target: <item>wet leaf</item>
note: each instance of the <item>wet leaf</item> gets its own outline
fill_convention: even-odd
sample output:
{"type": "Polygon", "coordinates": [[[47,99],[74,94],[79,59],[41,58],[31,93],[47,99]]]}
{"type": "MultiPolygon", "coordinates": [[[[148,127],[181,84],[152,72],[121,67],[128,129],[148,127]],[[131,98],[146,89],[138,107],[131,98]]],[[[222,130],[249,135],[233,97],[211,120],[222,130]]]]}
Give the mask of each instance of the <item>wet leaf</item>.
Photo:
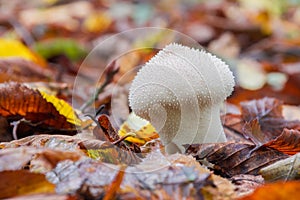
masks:
{"type": "Polygon", "coordinates": [[[55,185],[52,184],[48,182],[43,174],[32,173],[28,171],[24,170],[18,170],[16,171],[6,171],[0,172],[0,180],[1,178],[0,189],[1,191],[0,198],[5,198],[22,195],[28,194],[49,193],[54,193],[55,191],[55,185]]]}
{"type": "Polygon", "coordinates": [[[259,173],[262,175],[267,182],[272,182],[280,180],[284,181],[289,180],[299,180],[300,178],[300,152],[295,155],[290,157],[283,160],[278,161],[268,166],[261,169],[259,173]]]}
{"type": "Polygon", "coordinates": [[[282,200],[287,199],[291,200],[295,200],[299,199],[300,182],[298,181],[290,181],[286,182],[280,182],[269,184],[267,184],[262,187],[261,187],[254,191],[254,193],[248,196],[242,198],[239,200],[262,200],[260,199],[269,200],[279,199],[282,200]]]}
{"type": "Polygon", "coordinates": [[[206,160],[213,165],[210,167],[218,174],[224,176],[231,177],[238,174],[248,174],[257,175],[259,170],[264,167],[269,165],[277,161],[288,157],[287,155],[272,149],[264,147],[260,147],[254,151],[253,150],[255,146],[248,143],[243,143],[230,142],[226,143],[222,143],[212,144],[206,145],[196,144],[189,146],[186,152],[189,155],[191,155],[201,162],[201,160],[206,160]]]}

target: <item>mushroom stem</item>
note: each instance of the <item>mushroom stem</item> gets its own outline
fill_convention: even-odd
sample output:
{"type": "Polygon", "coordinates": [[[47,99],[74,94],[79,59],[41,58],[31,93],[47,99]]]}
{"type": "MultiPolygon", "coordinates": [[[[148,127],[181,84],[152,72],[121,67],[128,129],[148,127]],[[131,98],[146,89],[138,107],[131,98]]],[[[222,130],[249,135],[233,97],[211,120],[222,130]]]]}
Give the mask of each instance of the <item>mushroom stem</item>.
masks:
{"type": "Polygon", "coordinates": [[[160,106],[153,107],[150,109],[149,116],[142,116],[146,119],[152,122],[152,124],[157,130],[160,134],[161,139],[166,148],[166,152],[170,154],[174,153],[179,152],[183,153],[185,150],[183,146],[185,144],[207,143],[222,142],[226,142],[226,137],[221,123],[220,116],[220,112],[221,104],[216,104],[209,107],[203,108],[199,107],[199,110],[195,109],[190,105],[190,110],[185,106],[181,106],[181,108],[176,109],[167,107],[163,108],[160,106]]]}

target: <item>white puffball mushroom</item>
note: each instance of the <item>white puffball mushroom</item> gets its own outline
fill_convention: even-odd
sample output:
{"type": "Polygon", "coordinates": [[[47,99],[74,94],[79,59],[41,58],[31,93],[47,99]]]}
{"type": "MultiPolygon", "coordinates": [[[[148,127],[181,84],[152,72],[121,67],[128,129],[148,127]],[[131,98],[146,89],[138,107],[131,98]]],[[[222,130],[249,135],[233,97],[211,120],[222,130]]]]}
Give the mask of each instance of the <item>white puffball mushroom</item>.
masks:
{"type": "Polygon", "coordinates": [[[221,142],[225,142],[226,138],[223,129],[220,118],[220,108],[225,99],[232,93],[234,85],[234,77],[227,64],[215,56],[205,51],[187,47],[179,44],[171,43],[161,50],[148,62],[138,72],[132,83],[129,94],[129,104],[135,114],[149,121],[156,129],[168,153],[183,152],[184,150],[183,144],[210,143],[221,142]]]}

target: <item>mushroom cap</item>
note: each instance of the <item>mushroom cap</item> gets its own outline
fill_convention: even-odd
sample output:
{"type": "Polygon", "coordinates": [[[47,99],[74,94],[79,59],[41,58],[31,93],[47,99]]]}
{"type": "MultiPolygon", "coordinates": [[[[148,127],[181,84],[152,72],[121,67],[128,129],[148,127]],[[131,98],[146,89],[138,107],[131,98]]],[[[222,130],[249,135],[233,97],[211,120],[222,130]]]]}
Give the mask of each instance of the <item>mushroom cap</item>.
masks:
{"type": "Polygon", "coordinates": [[[227,64],[215,56],[203,50],[196,49],[180,45],[180,44],[173,43],[168,45],[160,51],[140,69],[133,81],[130,89],[129,98],[129,104],[133,111],[138,115],[149,120],[148,111],[154,106],[158,104],[164,107],[180,108],[181,104],[191,104],[198,103],[199,107],[207,107],[214,104],[218,104],[223,101],[232,93],[234,85],[234,77],[227,64]]]}

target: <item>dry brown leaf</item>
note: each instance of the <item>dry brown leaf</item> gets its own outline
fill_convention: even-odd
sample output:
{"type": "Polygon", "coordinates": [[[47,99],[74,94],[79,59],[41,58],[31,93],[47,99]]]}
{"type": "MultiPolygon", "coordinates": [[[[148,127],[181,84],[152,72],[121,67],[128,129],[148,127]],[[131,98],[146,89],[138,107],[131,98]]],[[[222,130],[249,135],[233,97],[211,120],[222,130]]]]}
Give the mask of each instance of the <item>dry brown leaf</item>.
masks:
{"type": "Polygon", "coordinates": [[[5,142],[7,142],[13,140],[13,138],[11,134],[10,127],[9,123],[5,117],[0,116],[0,141],[5,142]]]}
{"type": "Polygon", "coordinates": [[[94,131],[93,132],[96,137],[105,141],[109,141],[113,144],[120,148],[120,150],[124,150],[129,152],[127,153],[141,153],[141,150],[139,146],[133,143],[132,143],[129,145],[127,145],[124,141],[124,140],[127,136],[120,137],[117,132],[113,127],[108,116],[104,114],[103,114],[98,117],[98,123],[102,130],[102,131],[99,131],[99,127],[95,127],[94,131]],[[104,133],[104,137],[102,132],[103,131],[104,133]]]}
{"type": "MultiPolygon", "coordinates": [[[[79,154],[83,154],[90,157],[104,162],[116,164],[125,164],[123,163],[131,164],[135,164],[140,162],[140,154],[133,153],[129,148],[123,149],[109,142],[93,139],[83,139],[79,137],[74,136],[54,135],[44,135],[39,135],[31,136],[18,140],[14,140],[10,142],[6,142],[0,143],[0,148],[14,148],[22,146],[27,146],[39,148],[44,147],[64,151],[75,151],[79,154]]],[[[60,160],[59,155],[53,160],[60,160]]],[[[42,170],[49,169],[49,167],[43,167],[42,170]]],[[[71,154],[69,155],[71,160],[72,157],[71,154]]],[[[43,155],[42,158],[46,158],[43,155]]],[[[51,164],[47,165],[51,167],[51,164]]]]}
{"type": "Polygon", "coordinates": [[[253,193],[253,191],[257,188],[261,186],[265,183],[263,177],[259,175],[259,176],[252,175],[246,174],[238,174],[240,175],[236,175],[231,178],[230,178],[232,182],[235,186],[237,197],[240,197],[253,193]]]}
{"type": "MultiPolygon", "coordinates": [[[[250,123],[254,120],[257,120],[262,132],[265,135],[261,139],[255,136],[254,140],[258,140],[262,144],[271,140],[280,135],[284,128],[292,128],[298,125],[300,121],[289,121],[284,119],[282,113],[282,108],[283,102],[273,98],[268,98],[266,97],[262,99],[249,101],[245,102],[241,102],[241,106],[242,116],[245,122],[250,123]]],[[[251,125],[250,130],[246,131],[247,136],[253,139],[253,136],[251,136],[251,125]]],[[[258,126],[253,126],[256,127],[258,126]]]]}
{"type": "MultiPolygon", "coordinates": [[[[248,101],[241,103],[241,115],[235,114],[227,114],[223,117],[223,121],[225,129],[225,132],[230,139],[236,141],[244,141],[239,137],[243,134],[246,139],[250,139],[253,143],[259,146],[266,144],[272,141],[279,136],[280,136],[285,128],[291,129],[292,128],[299,128],[300,124],[300,120],[290,119],[285,119],[282,112],[283,104],[282,102],[276,99],[272,98],[263,98],[263,99],[248,101]]],[[[285,136],[280,137],[276,140],[281,140],[281,146],[285,141],[285,149],[290,144],[290,149],[294,148],[296,147],[292,147],[293,142],[287,138],[288,134],[284,134],[285,136]]],[[[285,151],[282,152],[286,153],[285,151]]]]}
{"type": "Polygon", "coordinates": [[[32,9],[23,10],[20,13],[20,19],[21,23],[25,25],[26,27],[31,28],[35,26],[42,25],[53,26],[62,30],[67,30],[74,31],[80,29],[80,24],[78,19],[82,19],[87,17],[93,10],[92,6],[89,2],[79,1],[77,2],[69,3],[65,5],[56,6],[45,9],[32,8],[32,9]],[[55,15],[55,18],[52,16],[55,15]]]}
{"type": "Polygon", "coordinates": [[[53,75],[53,73],[49,69],[43,68],[31,61],[25,60],[26,59],[17,58],[13,57],[15,58],[7,58],[5,59],[1,58],[0,61],[0,82],[14,81],[21,82],[28,82],[45,81],[49,81],[53,75]]]}
{"type": "Polygon", "coordinates": [[[244,143],[228,142],[229,143],[203,144],[204,145],[198,144],[190,145],[186,151],[187,154],[191,155],[201,162],[204,159],[213,164],[212,168],[216,173],[227,177],[231,177],[238,174],[249,174],[256,175],[260,169],[277,161],[288,157],[287,155],[272,149],[264,147],[259,148],[255,151],[252,151],[255,146],[248,143],[244,143]]]}
{"type": "Polygon", "coordinates": [[[273,140],[269,141],[269,142],[264,144],[264,146],[272,148],[289,155],[293,155],[299,152],[300,152],[300,131],[296,130],[294,130],[284,129],[282,133],[278,137],[273,140]]]}
{"type": "Polygon", "coordinates": [[[48,182],[43,174],[33,173],[30,172],[25,170],[18,170],[14,171],[6,171],[0,172],[0,180],[1,178],[0,187],[1,192],[0,194],[0,198],[6,198],[16,196],[29,194],[48,193],[54,193],[55,191],[55,185],[52,184],[48,182]]]}
{"type": "Polygon", "coordinates": [[[0,154],[0,171],[11,170],[18,170],[24,168],[30,161],[35,153],[39,151],[39,150],[34,149],[25,147],[26,148],[19,148],[5,149],[1,149],[0,154]]]}
{"type": "Polygon", "coordinates": [[[12,148],[2,149],[0,152],[0,171],[11,170],[18,170],[28,168],[32,171],[45,172],[52,170],[57,164],[59,162],[63,160],[71,160],[76,161],[84,155],[83,153],[71,151],[62,151],[51,149],[42,148],[24,147],[20,147],[18,148],[12,148]]]}
{"type": "Polygon", "coordinates": [[[75,196],[66,195],[52,194],[37,194],[33,195],[24,195],[17,197],[7,198],[7,200],[42,200],[40,199],[47,200],[54,200],[52,199],[59,200],[77,200],[79,199],[75,196]]]}
{"type": "Polygon", "coordinates": [[[288,182],[278,182],[270,184],[267,184],[262,187],[261,187],[254,191],[254,193],[248,196],[242,198],[239,200],[263,200],[261,199],[268,200],[272,200],[276,199],[281,200],[287,200],[285,199],[292,200],[299,200],[300,182],[298,181],[290,181],[288,182]]]}

